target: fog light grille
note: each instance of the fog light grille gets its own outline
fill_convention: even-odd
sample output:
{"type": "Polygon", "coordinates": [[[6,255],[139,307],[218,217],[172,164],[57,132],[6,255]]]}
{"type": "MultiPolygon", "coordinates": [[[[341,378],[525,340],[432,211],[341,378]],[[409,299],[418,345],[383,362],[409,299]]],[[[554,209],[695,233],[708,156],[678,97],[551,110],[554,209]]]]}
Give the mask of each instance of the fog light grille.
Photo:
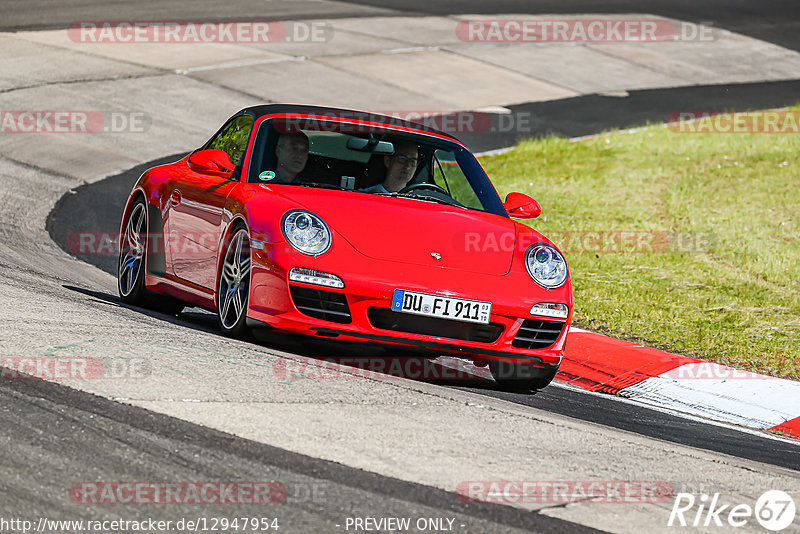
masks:
{"type": "Polygon", "coordinates": [[[308,316],[333,322],[345,324],[351,323],[352,319],[345,295],[341,293],[319,289],[289,285],[292,299],[297,309],[302,313],[308,316]]]}
{"type": "Polygon", "coordinates": [[[550,347],[557,341],[566,322],[545,321],[526,319],[523,322],[511,345],[517,348],[530,349],[538,349],[550,347]]]}

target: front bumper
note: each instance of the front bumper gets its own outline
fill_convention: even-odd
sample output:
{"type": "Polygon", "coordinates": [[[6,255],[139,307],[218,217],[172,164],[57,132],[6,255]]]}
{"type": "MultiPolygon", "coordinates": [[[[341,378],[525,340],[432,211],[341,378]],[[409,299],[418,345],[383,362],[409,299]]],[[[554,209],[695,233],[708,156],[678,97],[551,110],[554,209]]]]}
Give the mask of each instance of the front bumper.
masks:
{"type": "Polygon", "coordinates": [[[252,249],[253,256],[248,317],[251,324],[264,323],[274,328],[296,333],[354,341],[364,341],[411,346],[443,353],[546,367],[559,366],[572,312],[571,287],[569,281],[556,290],[538,287],[521,267],[513,265],[508,275],[498,276],[425,265],[404,264],[365,257],[347,245],[340,243],[335,254],[330,252],[318,257],[304,256],[285,243],[267,244],[263,250],[252,249]],[[503,330],[493,341],[460,339],[438,335],[422,334],[375,327],[375,309],[390,310],[394,290],[398,288],[432,294],[492,302],[491,324],[503,330]],[[338,316],[335,321],[312,317],[300,311],[291,295],[290,286],[315,289],[344,295],[351,319],[345,322],[338,316]],[[527,349],[514,346],[514,339],[518,335],[525,319],[564,323],[554,342],[546,348],[527,349]],[[342,290],[288,280],[288,273],[292,267],[303,267],[333,274],[344,280],[345,286],[342,290]],[[530,315],[531,306],[538,302],[565,302],[570,308],[570,316],[565,320],[530,315]],[[370,308],[374,320],[370,321],[370,308]]]}

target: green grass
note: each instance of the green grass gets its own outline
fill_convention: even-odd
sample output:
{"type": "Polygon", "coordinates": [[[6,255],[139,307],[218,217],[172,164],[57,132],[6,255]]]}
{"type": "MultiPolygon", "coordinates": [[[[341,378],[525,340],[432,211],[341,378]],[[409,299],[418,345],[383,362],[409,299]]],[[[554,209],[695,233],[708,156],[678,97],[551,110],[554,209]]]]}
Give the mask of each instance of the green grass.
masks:
{"type": "Polygon", "coordinates": [[[562,245],[573,276],[576,325],[680,353],[751,371],[800,379],[800,146],[800,134],[679,134],[657,124],[633,133],[615,133],[576,143],[557,137],[521,143],[508,153],[483,158],[481,162],[502,196],[512,191],[526,192],[541,203],[543,215],[529,224],[562,245]],[[670,240],[668,248],[637,252],[628,247],[617,253],[600,250],[589,242],[583,247],[572,232],[630,231],[666,244],[665,236],[685,236],[683,241],[670,240]]]}

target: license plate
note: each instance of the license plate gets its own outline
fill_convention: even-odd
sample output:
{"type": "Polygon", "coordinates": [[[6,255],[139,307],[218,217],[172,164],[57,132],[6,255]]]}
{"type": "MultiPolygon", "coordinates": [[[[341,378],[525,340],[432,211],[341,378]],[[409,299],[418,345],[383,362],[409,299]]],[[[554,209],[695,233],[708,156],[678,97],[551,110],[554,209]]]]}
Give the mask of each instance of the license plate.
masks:
{"type": "Polygon", "coordinates": [[[421,293],[396,289],[393,296],[392,305],[392,310],[400,312],[479,323],[488,324],[491,311],[491,302],[476,301],[421,293]]]}

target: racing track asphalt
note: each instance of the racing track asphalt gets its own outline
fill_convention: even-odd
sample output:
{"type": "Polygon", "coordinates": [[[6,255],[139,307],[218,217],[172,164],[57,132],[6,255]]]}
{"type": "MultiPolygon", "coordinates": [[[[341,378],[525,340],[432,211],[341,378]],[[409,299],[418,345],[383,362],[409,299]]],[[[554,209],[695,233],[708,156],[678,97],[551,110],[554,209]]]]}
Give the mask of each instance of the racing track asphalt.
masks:
{"type": "Polygon", "coordinates": [[[286,18],[365,16],[381,14],[390,15],[434,15],[467,14],[489,15],[497,13],[538,14],[562,14],[601,13],[605,14],[646,13],[697,23],[707,23],[795,50],[800,50],[800,4],[794,0],[742,0],[734,2],[727,0],[612,0],[496,0],[489,2],[482,0],[405,0],[399,10],[397,0],[347,0],[339,3],[314,0],[230,0],[226,2],[211,0],[179,0],[166,3],[156,0],[140,0],[136,2],[98,2],[94,0],[71,0],[69,7],[47,0],[4,0],[4,12],[0,28],[7,31],[63,28],[78,20],[256,20],[286,18]]]}
{"type": "Polygon", "coordinates": [[[15,429],[15,433],[0,435],[3,475],[0,481],[0,517],[25,519],[37,524],[40,517],[68,520],[118,520],[139,521],[149,518],[159,521],[204,518],[264,517],[277,518],[281,532],[320,532],[343,531],[347,517],[453,518],[454,530],[467,533],[501,532],[586,533],[602,531],[513,507],[481,503],[464,503],[453,493],[376,474],[257,443],[160,414],[126,405],[43,380],[5,380],[0,393],[0,428],[15,429]],[[98,505],[76,503],[69,488],[84,481],[133,481],[150,483],[187,480],[249,483],[276,482],[286,488],[286,501],[270,505],[235,504],[197,505],[174,504],[98,505]]]}
{"type": "MultiPolygon", "coordinates": [[[[528,15],[551,14],[615,14],[646,13],[685,21],[708,24],[777,44],[795,50],[800,50],[800,3],[793,0],[744,0],[733,2],[729,0],[607,0],[600,2],[593,0],[494,0],[490,2],[478,0],[440,0],[433,2],[422,0],[408,0],[403,3],[405,11],[428,15],[466,14],[489,15],[500,13],[510,13],[528,15]]],[[[348,0],[348,3],[372,7],[389,8],[395,3],[391,0],[348,0]]]]}

